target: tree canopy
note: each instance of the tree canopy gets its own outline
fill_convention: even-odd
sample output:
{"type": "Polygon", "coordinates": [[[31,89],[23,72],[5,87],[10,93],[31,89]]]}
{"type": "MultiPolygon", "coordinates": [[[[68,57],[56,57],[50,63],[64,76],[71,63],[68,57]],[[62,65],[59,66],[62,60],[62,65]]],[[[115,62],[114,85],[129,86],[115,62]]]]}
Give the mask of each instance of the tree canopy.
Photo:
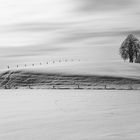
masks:
{"type": "Polygon", "coordinates": [[[121,57],[125,60],[129,59],[129,62],[132,63],[137,59],[140,54],[140,40],[139,42],[138,38],[136,38],[133,34],[129,34],[122,44],[119,51],[120,51],[120,53],[121,57]]]}

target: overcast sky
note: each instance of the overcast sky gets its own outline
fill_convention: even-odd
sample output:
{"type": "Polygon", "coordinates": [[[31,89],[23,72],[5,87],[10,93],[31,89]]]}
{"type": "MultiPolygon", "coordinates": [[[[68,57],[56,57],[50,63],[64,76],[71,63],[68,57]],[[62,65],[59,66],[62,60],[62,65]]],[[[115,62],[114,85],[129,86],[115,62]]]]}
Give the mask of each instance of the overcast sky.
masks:
{"type": "Polygon", "coordinates": [[[41,60],[47,59],[48,56],[53,58],[58,57],[67,57],[71,58],[75,57],[80,58],[90,58],[95,62],[99,61],[108,60],[119,60],[118,51],[120,45],[125,38],[129,33],[133,33],[140,37],[140,1],[138,0],[2,0],[0,6],[0,62],[2,65],[21,62],[23,63],[41,60]]]}

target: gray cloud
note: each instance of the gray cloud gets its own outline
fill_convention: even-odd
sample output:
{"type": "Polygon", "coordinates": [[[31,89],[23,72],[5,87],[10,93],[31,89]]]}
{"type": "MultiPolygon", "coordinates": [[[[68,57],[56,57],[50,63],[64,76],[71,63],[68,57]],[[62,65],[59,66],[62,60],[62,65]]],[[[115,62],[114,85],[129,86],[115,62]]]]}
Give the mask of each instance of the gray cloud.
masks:
{"type": "Polygon", "coordinates": [[[30,56],[28,57],[34,56],[45,55],[50,54],[64,50],[64,48],[62,47],[58,47],[45,44],[39,44],[37,45],[33,45],[18,47],[11,47],[9,46],[8,48],[8,46],[4,48],[1,48],[1,57],[26,57],[30,56]]]}
{"type": "Polygon", "coordinates": [[[14,31],[19,31],[34,32],[43,32],[52,31],[56,31],[63,30],[63,29],[68,27],[70,25],[74,23],[69,22],[65,23],[67,22],[58,22],[60,23],[56,22],[29,22],[27,23],[23,23],[19,24],[11,25],[11,29],[14,31]]]}
{"type": "Polygon", "coordinates": [[[115,9],[119,10],[123,8],[125,8],[131,5],[135,4],[135,0],[77,0],[79,3],[79,9],[77,10],[84,12],[98,11],[102,12],[101,11],[117,10],[115,9]]]}
{"type": "Polygon", "coordinates": [[[62,42],[66,42],[68,43],[72,42],[81,41],[89,39],[93,39],[97,37],[116,37],[116,38],[120,36],[126,36],[131,33],[132,34],[134,34],[140,36],[140,30],[132,30],[122,31],[124,30],[120,31],[115,31],[114,29],[114,31],[98,32],[87,32],[83,31],[79,32],[71,32],[67,33],[67,35],[61,39],[62,42]]]}

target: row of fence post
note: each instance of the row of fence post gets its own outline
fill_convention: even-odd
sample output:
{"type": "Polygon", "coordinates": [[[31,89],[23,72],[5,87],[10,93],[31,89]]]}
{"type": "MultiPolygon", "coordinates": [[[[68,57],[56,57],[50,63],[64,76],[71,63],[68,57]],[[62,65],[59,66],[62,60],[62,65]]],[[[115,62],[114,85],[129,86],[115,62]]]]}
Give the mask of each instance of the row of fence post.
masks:
{"type": "MultiPolygon", "coordinates": [[[[45,64],[49,64],[50,62],[50,65],[52,61],[53,65],[54,63],[59,62],[59,63],[64,62],[72,61],[73,63],[74,59],[69,60],[67,59],[63,60],[60,60],[56,61],[58,60],[54,61],[56,60],[51,61],[44,63],[45,64]]],[[[37,66],[37,62],[35,65],[34,63],[29,65],[25,64],[24,67],[30,66],[33,66],[33,68],[36,64],[37,66]]],[[[9,64],[7,67],[9,70],[11,68],[9,64]]],[[[16,68],[19,68],[20,66],[21,65],[16,65],[16,68]]],[[[39,65],[43,65],[43,63],[40,62],[39,65]]],[[[80,60],[81,59],[77,60],[80,61],[80,60]]],[[[23,67],[22,65],[21,67],[23,67]]]]}
{"type": "MultiPolygon", "coordinates": [[[[75,89],[85,89],[81,87],[80,88],[80,84],[76,84],[75,87],[75,89]]],[[[58,88],[58,87],[54,85],[53,84],[51,89],[55,89],[59,89],[60,87],[58,88]]],[[[28,85],[29,90],[30,89],[33,89],[33,85],[28,85]]],[[[103,89],[110,89],[108,88],[107,87],[107,86],[105,84],[103,89]]],[[[61,89],[62,89],[63,88],[61,88],[61,89]]],[[[92,89],[92,88],[91,87],[91,89],[92,89]]]]}
{"type": "MultiPolygon", "coordinates": [[[[105,90],[113,89],[113,88],[109,88],[109,87],[107,87],[107,85],[105,85],[102,88],[92,88],[92,87],[89,88],[88,89],[105,89],[105,90]]],[[[84,87],[80,86],[80,84],[75,84],[75,86],[74,89],[84,89],[84,87]]],[[[50,89],[60,89],[60,88],[63,89],[62,87],[57,87],[57,85],[52,85],[52,88],[50,87],[50,89]]],[[[12,87],[10,87],[9,85],[6,84],[4,87],[5,89],[11,89],[12,87]]],[[[27,85],[27,86],[29,89],[35,89],[33,88],[33,85],[27,85]]],[[[130,85],[130,86],[128,86],[128,88],[126,90],[133,90],[133,87],[130,85]]],[[[18,89],[18,85],[16,86],[14,85],[13,87],[14,89],[18,89]]],[[[122,90],[124,89],[122,88],[122,90]]],[[[66,89],[64,88],[64,89],[66,89]]],[[[72,85],[73,86],[73,85],[72,85]]],[[[70,88],[69,88],[70,89],[70,88]]],[[[86,88],[85,88],[86,89],[86,88]]],[[[114,88],[115,89],[115,88],[114,88]]],[[[120,89],[121,89],[121,88],[120,89]]]]}

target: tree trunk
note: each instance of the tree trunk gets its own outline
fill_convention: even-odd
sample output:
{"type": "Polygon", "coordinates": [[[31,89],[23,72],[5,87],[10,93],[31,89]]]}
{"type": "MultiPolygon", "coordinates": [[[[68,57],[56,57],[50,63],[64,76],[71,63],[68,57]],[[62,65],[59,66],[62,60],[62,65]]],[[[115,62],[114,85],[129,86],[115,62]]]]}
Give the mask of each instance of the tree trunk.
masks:
{"type": "Polygon", "coordinates": [[[133,63],[133,59],[129,59],[129,62],[132,63],[133,63]]]}
{"type": "Polygon", "coordinates": [[[129,46],[130,44],[129,53],[129,62],[132,63],[133,63],[134,55],[133,49],[133,45],[131,41],[130,43],[129,46]]]}
{"type": "Polygon", "coordinates": [[[131,51],[129,54],[129,62],[132,63],[133,63],[133,58],[134,60],[133,56],[133,53],[131,51]]]}
{"type": "Polygon", "coordinates": [[[136,51],[136,53],[136,60],[137,58],[138,56],[136,51]]]}

